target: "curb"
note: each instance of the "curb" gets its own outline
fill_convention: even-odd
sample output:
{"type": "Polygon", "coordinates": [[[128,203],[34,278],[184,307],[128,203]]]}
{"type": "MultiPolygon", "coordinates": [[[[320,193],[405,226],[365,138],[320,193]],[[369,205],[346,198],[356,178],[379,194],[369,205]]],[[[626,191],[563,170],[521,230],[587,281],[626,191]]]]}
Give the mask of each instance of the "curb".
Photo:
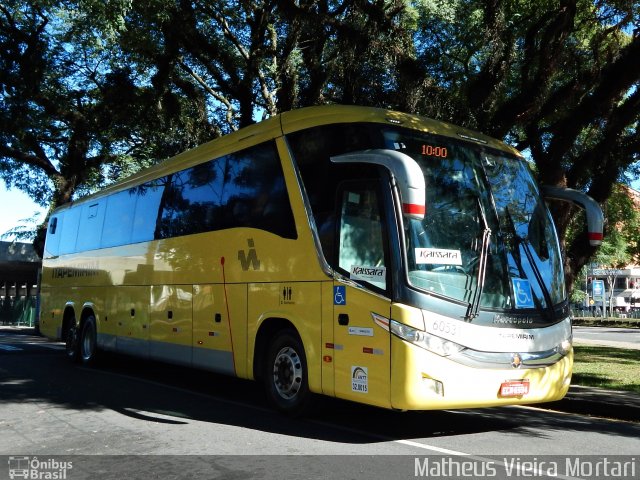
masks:
{"type": "Polygon", "coordinates": [[[608,390],[592,387],[585,387],[576,385],[572,385],[565,398],[559,401],[541,404],[540,407],[563,412],[579,414],[596,417],[634,422],[640,422],[640,395],[632,392],[613,390],[608,390]]]}
{"type": "Polygon", "coordinates": [[[18,335],[27,335],[38,336],[39,334],[37,331],[36,327],[21,326],[9,325],[0,325],[0,333],[8,333],[18,335]]]}

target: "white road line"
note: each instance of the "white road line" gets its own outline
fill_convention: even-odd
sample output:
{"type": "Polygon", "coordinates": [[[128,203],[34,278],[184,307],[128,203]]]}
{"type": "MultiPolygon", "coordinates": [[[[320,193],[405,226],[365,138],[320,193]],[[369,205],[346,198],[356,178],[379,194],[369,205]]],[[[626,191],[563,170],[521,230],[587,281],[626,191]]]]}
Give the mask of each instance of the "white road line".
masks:
{"type": "Polygon", "coordinates": [[[435,452],[444,455],[464,457],[466,459],[489,464],[493,466],[504,468],[505,472],[509,472],[509,476],[515,474],[526,477],[555,478],[566,480],[581,480],[575,477],[564,476],[554,472],[550,473],[537,468],[526,468],[516,460],[517,456],[511,455],[500,455],[503,460],[457,451],[409,440],[400,440],[385,436],[359,430],[319,421],[312,421],[309,423],[314,423],[323,426],[348,432],[354,434],[375,438],[382,441],[393,442],[412,447],[435,452]],[[507,458],[511,458],[510,462],[507,458]]]}
{"type": "Polygon", "coordinates": [[[399,440],[387,439],[392,440],[396,443],[398,443],[409,446],[428,450],[437,452],[442,454],[454,456],[470,456],[471,454],[463,452],[456,451],[430,445],[424,444],[418,442],[407,440],[399,440]]]}

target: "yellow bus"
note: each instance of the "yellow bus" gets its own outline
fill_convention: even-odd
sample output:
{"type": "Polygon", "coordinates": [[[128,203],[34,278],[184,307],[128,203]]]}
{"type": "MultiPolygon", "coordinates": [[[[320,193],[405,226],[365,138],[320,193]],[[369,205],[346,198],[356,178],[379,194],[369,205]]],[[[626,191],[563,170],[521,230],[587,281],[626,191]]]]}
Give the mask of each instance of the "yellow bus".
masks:
{"type": "MultiPolygon", "coordinates": [[[[287,413],[301,413],[313,394],[322,394],[391,409],[405,410],[478,407],[560,400],[569,388],[572,365],[572,334],[560,246],[549,212],[522,154],[498,140],[448,124],[404,113],[354,106],[321,106],[287,112],[215,140],[151,167],[102,191],[59,208],[50,215],[42,271],[40,329],[48,337],[65,341],[68,358],[90,365],[101,351],[111,351],[262,381],[272,406],[287,413]]],[[[602,239],[602,212],[594,201],[580,192],[549,188],[545,195],[585,206],[591,241],[596,244],[602,239]]]]}

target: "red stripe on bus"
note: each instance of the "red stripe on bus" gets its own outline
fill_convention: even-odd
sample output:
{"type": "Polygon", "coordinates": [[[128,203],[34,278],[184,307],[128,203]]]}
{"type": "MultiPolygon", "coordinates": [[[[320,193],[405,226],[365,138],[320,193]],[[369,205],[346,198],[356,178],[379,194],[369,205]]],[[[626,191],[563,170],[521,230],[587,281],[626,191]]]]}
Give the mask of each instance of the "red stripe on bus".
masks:
{"type": "Polygon", "coordinates": [[[424,215],[426,212],[426,207],[425,205],[413,204],[407,204],[406,202],[403,206],[404,213],[411,214],[424,215]]]}

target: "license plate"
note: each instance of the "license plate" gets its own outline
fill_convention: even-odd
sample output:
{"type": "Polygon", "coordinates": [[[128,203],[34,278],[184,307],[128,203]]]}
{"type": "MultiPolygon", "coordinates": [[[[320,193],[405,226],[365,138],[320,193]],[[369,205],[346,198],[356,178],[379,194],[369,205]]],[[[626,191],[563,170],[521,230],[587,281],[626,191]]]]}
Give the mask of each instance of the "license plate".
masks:
{"type": "Polygon", "coordinates": [[[500,389],[500,397],[519,397],[525,395],[529,393],[529,380],[511,380],[505,382],[501,384],[500,389]]]}

